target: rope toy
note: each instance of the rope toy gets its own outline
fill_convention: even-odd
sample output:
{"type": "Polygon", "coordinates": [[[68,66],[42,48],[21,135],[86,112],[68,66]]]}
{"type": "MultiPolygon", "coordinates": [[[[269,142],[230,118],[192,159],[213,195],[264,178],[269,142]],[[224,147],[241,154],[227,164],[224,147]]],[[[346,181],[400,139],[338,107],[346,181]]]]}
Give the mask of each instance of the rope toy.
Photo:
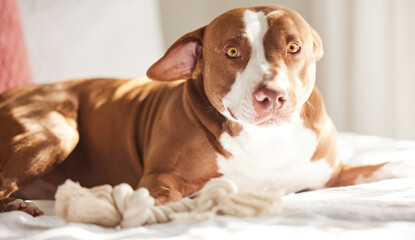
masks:
{"type": "Polygon", "coordinates": [[[255,216],[268,217],[277,215],[281,209],[281,199],[285,191],[265,192],[258,193],[238,191],[237,187],[233,182],[223,178],[217,178],[209,181],[199,193],[198,197],[194,198],[184,198],[177,202],[172,202],[165,205],[157,206],[154,205],[154,200],[150,195],[147,189],[141,188],[135,191],[127,184],[121,184],[114,187],[107,185],[98,186],[93,188],[85,188],[74,182],[69,179],[59,187],[55,196],[55,213],[64,219],[68,222],[75,222],[96,224],[107,227],[114,227],[119,225],[124,228],[136,227],[144,225],[174,221],[199,221],[208,219],[218,215],[229,215],[239,217],[251,217],[255,216]]]}

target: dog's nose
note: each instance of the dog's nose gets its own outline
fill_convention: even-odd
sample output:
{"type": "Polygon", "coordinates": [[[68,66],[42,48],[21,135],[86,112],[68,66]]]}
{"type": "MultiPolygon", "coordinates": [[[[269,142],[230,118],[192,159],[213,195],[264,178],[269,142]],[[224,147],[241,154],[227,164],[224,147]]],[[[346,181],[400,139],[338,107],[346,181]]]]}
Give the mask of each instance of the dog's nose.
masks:
{"type": "Polygon", "coordinates": [[[258,111],[268,111],[272,108],[275,112],[276,111],[283,109],[286,104],[288,100],[288,93],[285,89],[281,88],[273,88],[263,87],[258,89],[258,90],[254,92],[254,101],[255,109],[258,111]]]}

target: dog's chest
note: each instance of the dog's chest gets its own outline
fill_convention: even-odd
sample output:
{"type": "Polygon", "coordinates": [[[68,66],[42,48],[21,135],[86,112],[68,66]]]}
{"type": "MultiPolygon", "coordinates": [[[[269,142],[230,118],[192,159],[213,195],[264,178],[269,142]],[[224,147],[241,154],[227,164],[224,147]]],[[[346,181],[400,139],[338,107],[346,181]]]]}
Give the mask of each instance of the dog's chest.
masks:
{"type": "Polygon", "coordinates": [[[221,135],[220,141],[224,148],[233,155],[228,160],[219,154],[217,161],[219,168],[219,172],[236,183],[240,189],[254,191],[267,191],[281,189],[285,189],[287,193],[300,191],[306,189],[314,189],[323,187],[326,182],[330,179],[332,173],[332,169],[328,163],[323,159],[316,161],[310,161],[317,147],[317,136],[313,131],[307,128],[302,123],[288,124],[276,127],[269,127],[265,128],[249,126],[244,126],[238,136],[232,137],[226,132],[221,135]]]}

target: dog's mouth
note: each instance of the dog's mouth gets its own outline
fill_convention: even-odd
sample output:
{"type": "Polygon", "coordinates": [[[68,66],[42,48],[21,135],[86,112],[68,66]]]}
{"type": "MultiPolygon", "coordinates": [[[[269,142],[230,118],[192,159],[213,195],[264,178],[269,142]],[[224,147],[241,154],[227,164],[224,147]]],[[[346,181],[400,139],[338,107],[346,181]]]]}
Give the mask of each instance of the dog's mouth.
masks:
{"type": "Polygon", "coordinates": [[[267,126],[277,126],[282,124],[283,123],[288,121],[289,120],[284,117],[276,117],[272,115],[271,116],[263,118],[264,119],[259,119],[255,122],[253,123],[254,125],[266,127],[267,126]]]}
{"type": "Polygon", "coordinates": [[[237,116],[230,108],[226,108],[229,114],[235,121],[248,123],[249,124],[263,127],[270,126],[276,126],[280,125],[285,122],[289,122],[290,118],[288,112],[277,112],[279,113],[270,112],[266,114],[261,115],[255,114],[249,118],[245,117],[237,117],[237,116]]]}

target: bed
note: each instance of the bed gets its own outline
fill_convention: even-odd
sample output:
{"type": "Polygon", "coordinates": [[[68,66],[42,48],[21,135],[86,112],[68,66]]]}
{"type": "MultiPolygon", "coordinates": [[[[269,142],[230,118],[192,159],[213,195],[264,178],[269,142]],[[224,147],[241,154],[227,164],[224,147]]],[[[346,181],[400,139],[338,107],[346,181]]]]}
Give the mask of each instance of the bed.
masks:
{"type": "MultiPolygon", "coordinates": [[[[238,218],[226,216],[218,216],[207,221],[197,222],[159,224],[129,229],[107,228],[88,224],[66,223],[60,218],[54,215],[53,206],[53,201],[39,200],[34,200],[42,210],[46,212],[45,216],[34,218],[25,213],[16,211],[0,214],[0,239],[176,239],[297,239],[301,238],[314,239],[382,239],[415,239],[415,178],[402,178],[346,187],[326,189],[287,195],[282,200],[282,212],[279,216],[270,218],[238,218]]],[[[386,161],[403,161],[415,167],[415,141],[401,141],[374,136],[366,136],[349,133],[340,133],[339,138],[339,146],[342,159],[348,164],[365,164],[386,161]]]]}

